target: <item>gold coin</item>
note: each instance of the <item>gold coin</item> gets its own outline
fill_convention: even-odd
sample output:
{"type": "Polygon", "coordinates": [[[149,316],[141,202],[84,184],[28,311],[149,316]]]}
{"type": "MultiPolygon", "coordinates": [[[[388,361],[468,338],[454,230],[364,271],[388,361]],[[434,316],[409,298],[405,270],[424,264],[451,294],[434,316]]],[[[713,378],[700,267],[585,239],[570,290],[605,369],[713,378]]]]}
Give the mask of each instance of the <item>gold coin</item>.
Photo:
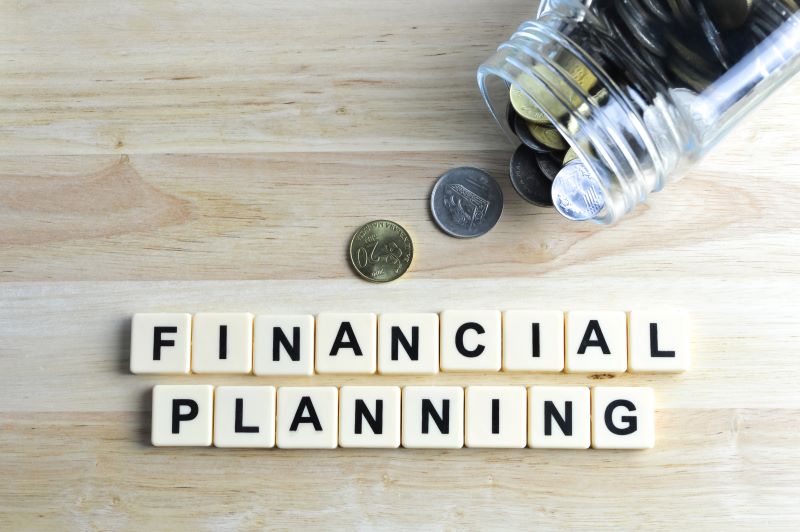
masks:
{"type": "Polygon", "coordinates": [[[529,124],[530,131],[534,138],[542,144],[556,151],[566,150],[569,146],[558,131],[555,128],[539,126],[534,124],[529,124]]]}
{"type": "Polygon", "coordinates": [[[567,73],[574,83],[584,90],[589,91],[599,82],[590,69],[579,59],[570,53],[566,53],[556,59],[556,61],[567,73]]]}
{"type": "Polygon", "coordinates": [[[509,95],[511,103],[517,113],[528,121],[538,124],[548,125],[551,121],[543,114],[532,100],[520,89],[513,84],[510,89],[509,95]]]}
{"type": "Polygon", "coordinates": [[[364,278],[373,282],[387,282],[397,279],[406,272],[413,258],[413,244],[411,238],[406,230],[394,222],[387,220],[375,220],[364,225],[356,231],[350,242],[349,257],[354,269],[364,278]]]}
{"type": "Polygon", "coordinates": [[[577,154],[573,148],[570,148],[565,154],[562,165],[565,165],[570,162],[578,158],[577,154]]]}
{"type": "Polygon", "coordinates": [[[547,125],[551,122],[540,109],[544,110],[558,120],[565,120],[569,114],[569,110],[561,101],[567,101],[571,110],[578,107],[582,102],[588,91],[597,84],[597,79],[587,67],[579,62],[573,55],[562,59],[564,73],[558,73],[545,65],[537,63],[530,67],[530,73],[520,75],[510,87],[509,96],[512,105],[520,116],[537,125],[547,125]],[[565,77],[573,81],[570,84],[565,77]]]}

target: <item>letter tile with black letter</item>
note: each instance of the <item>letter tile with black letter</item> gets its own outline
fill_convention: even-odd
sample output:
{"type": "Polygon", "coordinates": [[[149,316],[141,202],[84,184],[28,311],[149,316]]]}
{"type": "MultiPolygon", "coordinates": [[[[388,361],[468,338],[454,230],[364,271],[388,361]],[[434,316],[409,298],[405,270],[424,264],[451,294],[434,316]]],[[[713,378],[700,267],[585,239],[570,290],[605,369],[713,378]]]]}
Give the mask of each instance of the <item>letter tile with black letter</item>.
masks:
{"type": "Polygon", "coordinates": [[[130,371],[135,374],[189,374],[191,357],[190,346],[192,315],[187,313],[138,313],[133,316],[131,327],[130,371]]]}
{"type": "Polygon", "coordinates": [[[377,322],[376,315],[372,313],[320,313],[316,319],[316,372],[322,374],[371,374],[376,372],[377,364],[376,354],[377,336],[377,322]]]}
{"type": "Polygon", "coordinates": [[[491,371],[499,371],[501,367],[502,336],[500,311],[485,310],[469,311],[451,311],[443,311],[440,315],[441,326],[440,345],[440,364],[442,371],[470,371],[474,372],[491,371]]]}
{"type": "Polygon", "coordinates": [[[400,446],[401,434],[401,392],[398,386],[342,386],[339,395],[339,445],[343,447],[372,448],[396,448],[400,446]]]}
{"type": "Polygon", "coordinates": [[[296,375],[311,376],[314,372],[314,317],[310,315],[256,315],[254,322],[254,333],[253,366],[254,374],[260,376],[275,376],[296,375]]]}
{"type": "Polygon", "coordinates": [[[592,391],[592,447],[596,449],[643,449],[652,448],[655,442],[654,413],[654,396],[653,389],[648,387],[594,387],[592,391]]]}
{"type": "Polygon", "coordinates": [[[214,436],[213,440],[216,447],[234,447],[273,448],[275,443],[276,392],[274,386],[219,386],[215,388],[214,429],[214,436]]]}
{"type": "Polygon", "coordinates": [[[618,373],[625,372],[627,368],[627,314],[622,311],[569,311],[566,316],[566,357],[565,364],[567,372],[602,373],[618,373]]]}
{"type": "Polygon", "coordinates": [[[503,312],[503,371],[544,372],[560,372],[564,370],[564,313],[560,311],[511,310],[503,312]]]}
{"type": "Polygon", "coordinates": [[[465,446],[473,448],[524,448],[527,441],[526,427],[527,423],[527,393],[524,386],[467,386],[465,397],[466,420],[465,433],[465,446]]]}
{"type": "Polygon", "coordinates": [[[403,375],[432,375],[439,372],[439,316],[435,313],[382,313],[378,318],[378,372],[382,374],[403,375]]]}
{"type": "Polygon", "coordinates": [[[279,387],[277,394],[277,447],[288,449],[293,448],[300,449],[332,449],[337,447],[338,437],[338,389],[334,387],[279,387]]]}
{"type": "Polygon", "coordinates": [[[152,402],[151,441],[153,446],[208,446],[212,445],[214,388],[210,385],[157,385],[153,387],[152,402]]]}
{"type": "Polygon", "coordinates": [[[628,371],[635,372],[671,373],[687,371],[690,367],[690,331],[688,315],[683,311],[661,310],[634,310],[629,313],[628,338],[629,364],[628,371]]]}
{"type": "Polygon", "coordinates": [[[590,392],[588,387],[572,386],[531,386],[528,390],[528,447],[533,448],[579,449],[589,449],[591,442],[591,429],[590,392]]]}
{"type": "Polygon", "coordinates": [[[253,323],[253,315],[249,313],[198,313],[194,315],[192,338],[192,369],[193,373],[214,374],[246,374],[252,371],[253,323]]]}
{"type": "Polygon", "coordinates": [[[405,386],[402,391],[402,446],[408,448],[461,448],[464,444],[464,389],[459,386],[405,386]]]}

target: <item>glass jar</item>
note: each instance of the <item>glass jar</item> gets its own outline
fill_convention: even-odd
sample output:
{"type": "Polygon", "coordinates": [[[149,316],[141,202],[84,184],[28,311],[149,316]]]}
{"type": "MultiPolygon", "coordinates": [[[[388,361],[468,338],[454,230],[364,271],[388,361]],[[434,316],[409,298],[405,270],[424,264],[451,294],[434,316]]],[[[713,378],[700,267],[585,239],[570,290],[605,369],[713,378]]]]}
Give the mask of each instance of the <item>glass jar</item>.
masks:
{"type": "Polygon", "coordinates": [[[489,109],[510,139],[515,137],[507,119],[510,88],[532,100],[533,108],[563,136],[579,158],[563,167],[552,184],[552,201],[560,213],[570,219],[613,223],[667,183],[679,178],[728,132],[737,120],[800,69],[800,14],[795,0],[544,0],[536,20],[526,21],[478,70],[478,84],[489,109]]]}

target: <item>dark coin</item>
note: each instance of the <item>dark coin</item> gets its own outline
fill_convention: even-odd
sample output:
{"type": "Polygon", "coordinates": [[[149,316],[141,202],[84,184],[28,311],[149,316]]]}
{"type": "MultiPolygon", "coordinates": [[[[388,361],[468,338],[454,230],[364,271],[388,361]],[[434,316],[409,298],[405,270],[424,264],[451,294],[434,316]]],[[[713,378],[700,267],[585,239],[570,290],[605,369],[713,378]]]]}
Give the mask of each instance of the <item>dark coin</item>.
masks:
{"type": "Polygon", "coordinates": [[[685,20],[692,22],[696,22],[700,19],[693,4],[694,0],[677,0],[680,9],[684,16],[685,20]]]}
{"type": "Polygon", "coordinates": [[[663,44],[658,25],[659,23],[647,12],[642,7],[636,0],[616,0],[615,4],[618,14],[636,40],[646,48],[649,52],[662,57],[666,55],[666,50],[663,44]]]}
{"type": "Polygon", "coordinates": [[[666,0],[667,3],[674,18],[679,22],[685,26],[693,24],[698,20],[697,14],[691,3],[691,0],[666,0]]]}
{"type": "Polygon", "coordinates": [[[706,77],[682,58],[676,55],[670,59],[666,66],[672,74],[681,82],[698,93],[702,91],[711,84],[712,80],[706,77]]]}
{"type": "Polygon", "coordinates": [[[507,121],[510,128],[512,132],[516,133],[516,121],[517,115],[512,104],[509,102],[507,106],[506,115],[507,121]]]}
{"type": "Polygon", "coordinates": [[[542,173],[548,180],[553,181],[563,165],[560,161],[563,161],[563,152],[558,152],[560,155],[556,158],[552,153],[546,155],[544,154],[537,154],[537,164],[542,173]]]}
{"type": "Polygon", "coordinates": [[[711,53],[704,41],[699,41],[695,38],[688,38],[684,36],[673,33],[667,34],[667,40],[670,46],[676,53],[702,73],[709,77],[716,77],[720,72],[719,66],[711,59],[705,59],[703,52],[707,52],[707,56],[711,53]]]}
{"type": "Polygon", "coordinates": [[[503,195],[499,185],[489,174],[482,170],[470,167],[458,167],[450,170],[439,177],[431,193],[431,209],[434,219],[441,229],[451,236],[467,238],[483,235],[495,226],[501,215],[503,207],[503,195]]]}
{"type": "Polygon", "coordinates": [[[700,18],[700,24],[704,34],[716,58],[725,69],[729,68],[727,49],[726,48],[719,32],[712,21],[709,17],[703,3],[698,3],[696,8],[700,18]]]}
{"type": "Polygon", "coordinates": [[[547,153],[551,150],[546,146],[534,138],[528,123],[521,115],[517,114],[515,120],[515,132],[522,143],[535,151],[542,153],[547,153]]]}
{"type": "Polygon", "coordinates": [[[614,61],[618,63],[624,70],[624,76],[628,78],[647,99],[652,99],[661,91],[668,87],[658,85],[663,81],[659,78],[663,67],[658,63],[656,56],[649,53],[643,53],[632,45],[629,32],[622,30],[628,26],[617,16],[609,16],[605,21],[614,34],[604,41],[608,47],[614,61]],[[658,79],[653,76],[659,75],[658,79]]]}
{"type": "Polygon", "coordinates": [[[746,21],[753,5],[753,0],[704,0],[704,4],[712,20],[719,29],[725,31],[741,27],[746,21]]]}
{"type": "Polygon", "coordinates": [[[669,9],[665,4],[665,0],[642,0],[642,4],[655,16],[662,22],[666,24],[670,24],[674,22],[674,18],[671,14],[669,9]]]}
{"type": "Polygon", "coordinates": [[[672,16],[676,20],[680,22],[685,22],[684,15],[679,6],[678,0],[666,0],[672,16]]]}
{"type": "Polygon", "coordinates": [[[509,169],[510,180],[517,193],[527,202],[540,206],[548,207],[553,205],[551,195],[552,182],[541,172],[538,162],[539,157],[544,157],[523,145],[520,145],[512,156],[509,169]]]}

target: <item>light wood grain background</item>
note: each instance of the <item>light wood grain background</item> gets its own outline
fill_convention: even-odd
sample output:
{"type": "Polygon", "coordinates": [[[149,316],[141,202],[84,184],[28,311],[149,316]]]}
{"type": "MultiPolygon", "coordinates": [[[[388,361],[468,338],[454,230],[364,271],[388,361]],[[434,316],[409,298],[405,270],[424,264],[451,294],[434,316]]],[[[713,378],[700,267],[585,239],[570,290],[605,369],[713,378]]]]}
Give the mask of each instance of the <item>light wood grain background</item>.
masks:
{"type": "Polygon", "coordinates": [[[698,169],[613,228],[574,224],[519,200],[503,177],[511,150],[484,108],[474,81],[475,67],[536,7],[526,0],[302,1],[21,1],[0,3],[0,518],[4,530],[41,529],[401,528],[412,529],[704,528],[797,529],[800,521],[800,365],[797,345],[800,284],[799,79],[783,89],[733,133],[698,169]],[[387,383],[595,384],[600,376],[441,375],[428,378],[326,377],[273,379],[133,376],[128,371],[129,316],[136,311],[245,310],[255,312],[346,310],[441,310],[447,308],[627,308],[677,305],[694,315],[694,369],[682,376],[620,376],[603,382],[654,387],[657,399],[657,448],[646,452],[478,451],[244,451],[149,447],[149,388],[159,382],[310,384],[387,383]],[[455,241],[434,228],[426,206],[434,177],[454,165],[481,165],[500,178],[507,198],[503,217],[494,231],[477,240],[455,241]],[[416,260],[404,279],[382,287],[356,279],[345,260],[348,239],[357,226],[379,216],[404,224],[415,238],[416,260]]]}

